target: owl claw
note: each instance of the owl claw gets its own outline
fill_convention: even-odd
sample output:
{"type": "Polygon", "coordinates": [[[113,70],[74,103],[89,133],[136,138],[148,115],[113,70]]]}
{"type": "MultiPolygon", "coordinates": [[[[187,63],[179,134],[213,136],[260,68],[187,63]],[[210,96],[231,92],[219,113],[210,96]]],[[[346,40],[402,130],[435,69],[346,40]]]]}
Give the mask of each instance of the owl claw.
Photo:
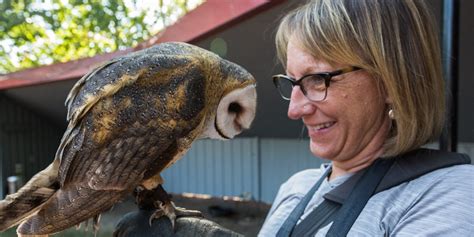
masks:
{"type": "Polygon", "coordinates": [[[135,203],[139,204],[141,201],[141,194],[145,189],[141,186],[137,186],[134,191],[135,199],[135,203]]]}
{"type": "Polygon", "coordinates": [[[149,221],[150,226],[151,226],[154,219],[158,219],[163,216],[167,216],[171,223],[173,231],[175,232],[176,231],[175,226],[175,224],[177,217],[203,217],[202,213],[200,211],[194,210],[189,210],[184,208],[176,207],[173,202],[165,203],[158,201],[157,200],[156,205],[158,209],[150,216],[149,221]]]}
{"type": "Polygon", "coordinates": [[[149,225],[151,226],[154,220],[154,219],[158,219],[164,215],[164,212],[162,210],[158,210],[156,211],[150,216],[149,221],[149,225]]]}

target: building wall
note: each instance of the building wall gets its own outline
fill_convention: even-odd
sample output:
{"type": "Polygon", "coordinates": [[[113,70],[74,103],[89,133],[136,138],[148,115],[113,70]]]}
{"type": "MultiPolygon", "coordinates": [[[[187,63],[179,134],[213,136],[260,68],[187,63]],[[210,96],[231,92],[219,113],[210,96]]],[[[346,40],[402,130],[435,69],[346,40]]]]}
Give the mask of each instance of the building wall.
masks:
{"type": "Polygon", "coordinates": [[[225,195],[238,196],[248,192],[257,196],[259,189],[259,179],[258,138],[243,138],[230,141],[207,140],[199,140],[195,142],[190,150],[184,157],[163,173],[163,177],[165,181],[164,187],[169,191],[175,193],[181,193],[186,192],[190,193],[211,194],[215,196],[227,196],[225,195]]]}
{"type": "Polygon", "coordinates": [[[27,180],[32,177],[35,173],[44,168],[54,159],[54,155],[62,134],[62,131],[48,120],[43,118],[20,104],[0,93],[0,188],[0,200],[6,193],[6,187],[7,177],[15,175],[21,177],[23,181],[27,180]]]}
{"type": "Polygon", "coordinates": [[[309,139],[261,139],[260,143],[261,155],[261,165],[260,169],[262,173],[262,177],[260,185],[261,194],[259,200],[269,203],[271,203],[276,195],[281,184],[287,180],[292,175],[301,170],[319,168],[323,162],[327,162],[312,155],[309,149],[309,139]]]}
{"type": "MultiPolygon", "coordinates": [[[[205,140],[197,140],[185,156],[162,174],[165,181],[164,188],[170,193],[188,193],[207,194],[220,197],[225,196],[238,196],[268,203],[272,203],[280,185],[296,172],[306,169],[319,168],[323,162],[327,162],[312,155],[309,150],[309,139],[259,138],[237,138],[229,141],[205,140]]],[[[474,154],[474,143],[462,143],[459,147],[460,152],[474,154]]],[[[430,144],[425,147],[437,148],[437,144],[430,144]]]]}
{"type": "Polygon", "coordinates": [[[300,139],[237,138],[229,141],[207,140],[198,140],[184,157],[163,173],[164,187],[168,192],[177,193],[188,193],[209,194],[213,196],[238,196],[271,203],[281,183],[298,171],[309,168],[318,168],[323,160],[313,157],[308,149],[308,139],[300,139]]]}
{"type": "MultiPolygon", "coordinates": [[[[474,143],[474,72],[473,68],[474,56],[474,22],[472,13],[474,12],[474,1],[466,0],[460,0],[460,14],[459,43],[459,82],[458,101],[459,99],[458,108],[458,132],[460,144],[458,145],[458,149],[460,150],[464,149],[462,144],[467,142],[470,143],[474,143]]],[[[474,153],[470,153],[472,157],[474,157],[474,153]]]]}

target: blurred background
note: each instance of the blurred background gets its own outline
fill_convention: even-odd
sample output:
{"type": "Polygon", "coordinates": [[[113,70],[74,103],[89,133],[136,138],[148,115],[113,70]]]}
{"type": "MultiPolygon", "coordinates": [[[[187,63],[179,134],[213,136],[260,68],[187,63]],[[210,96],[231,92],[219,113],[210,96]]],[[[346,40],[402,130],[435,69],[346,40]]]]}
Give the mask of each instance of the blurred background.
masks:
{"type": "MultiPolygon", "coordinates": [[[[318,168],[324,161],[311,155],[308,148],[308,139],[301,135],[302,123],[288,119],[286,113],[288,103],[281,100],[271,82],[271,75],[284,72],[276,58],[274,44],[275,28],[281,16],[304,1],[296,0],[149,0],[145,1],[123,0],[116,1],[102,0],[26,0],[20,1],[0,0],[0,198],[16,190],[37,172],[47,166],[53,159],[61,137],[67,125],[64,101],[73,84],[86,73],[104,61],[163,42],[172,41],[188,42],[210,50],[229,60],[240,64],[255,76],[258,82],[258,109],[256,119],[251,129],[232,141],[199,140],[184,157],[164,173],[165,189],[174,194],[185,205],[198,202],[202,210],[225,225],[243,223],[240,227],[230,226],[238,231],[252,230],[247,235],[255,235],[279,187],[291,174],[306,168],[318,168]],[[217,203],[223,209],[232,213],[214,215],[211,206],[217,203]],[[244,205],[257,206],[254,212],[242,212],[244,205]],[[256,223],[250,227],[245,218],[256,223]],[[225,220],[225,216],[241,218],[225,220]]],[[[474,73],[471,67],[474,60],[474,21],[470,13],[474,12],[474,2],[466,0],[453,1],[443,0],[430,0],[429,3],[438,21],[443,50],[448,55],[444,60],[448,89],[452,104],[450,108],[448,129],[441,141],[428,146],[467,153],[474,158],[474,73]]],[[[127,200],[123,207],[114,208],[108,221],[116,221],[120,215],[135,208],[127,200]]],[[[105,224],[104,236],[110,235],[113,224],[105,224]]]]}

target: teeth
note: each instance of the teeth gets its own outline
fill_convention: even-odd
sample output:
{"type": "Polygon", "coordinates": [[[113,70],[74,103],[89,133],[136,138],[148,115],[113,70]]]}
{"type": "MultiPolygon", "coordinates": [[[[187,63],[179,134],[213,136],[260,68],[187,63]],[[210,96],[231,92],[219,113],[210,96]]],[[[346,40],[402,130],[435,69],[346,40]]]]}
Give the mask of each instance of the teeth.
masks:
{"type": "Polygon", "coordinates": [[[334,122],[329,122],[321,124],[314,126],[313,125],[313,129],[318,130],[322,129],[327,128],[334,124],[334,122]]]}

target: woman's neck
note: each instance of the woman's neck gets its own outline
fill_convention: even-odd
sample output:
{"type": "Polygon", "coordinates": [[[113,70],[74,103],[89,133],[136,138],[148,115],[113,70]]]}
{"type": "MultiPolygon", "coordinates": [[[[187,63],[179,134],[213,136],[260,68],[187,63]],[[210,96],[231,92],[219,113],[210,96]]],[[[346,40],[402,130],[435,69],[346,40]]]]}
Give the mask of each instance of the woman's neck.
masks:
{"type": "Polygon", "coordinates": [[[378,149],[378,150],[367,155],[362,155],[349,160],[337,161],[333,161],[332,164],[332,171],[329,177],[329,181],[333,180],[334,178],[342,176],[351,173],[355,173],[369,166],[377,159],[383,154],[383,148],[378,149]]]}
{"type": "Polygon", "coordinates": [[[360,150],[358,153],[354,154],[349,157],[335,157],[332,159],[332,171],[329,177],[329,181],[337,177],[351,173],[355,173],[369,166],[384,153],[384,144],[389,132],[391,120],[386,115],[377,131],[370,140],[364,147],[364,149],[360,150]]]}

